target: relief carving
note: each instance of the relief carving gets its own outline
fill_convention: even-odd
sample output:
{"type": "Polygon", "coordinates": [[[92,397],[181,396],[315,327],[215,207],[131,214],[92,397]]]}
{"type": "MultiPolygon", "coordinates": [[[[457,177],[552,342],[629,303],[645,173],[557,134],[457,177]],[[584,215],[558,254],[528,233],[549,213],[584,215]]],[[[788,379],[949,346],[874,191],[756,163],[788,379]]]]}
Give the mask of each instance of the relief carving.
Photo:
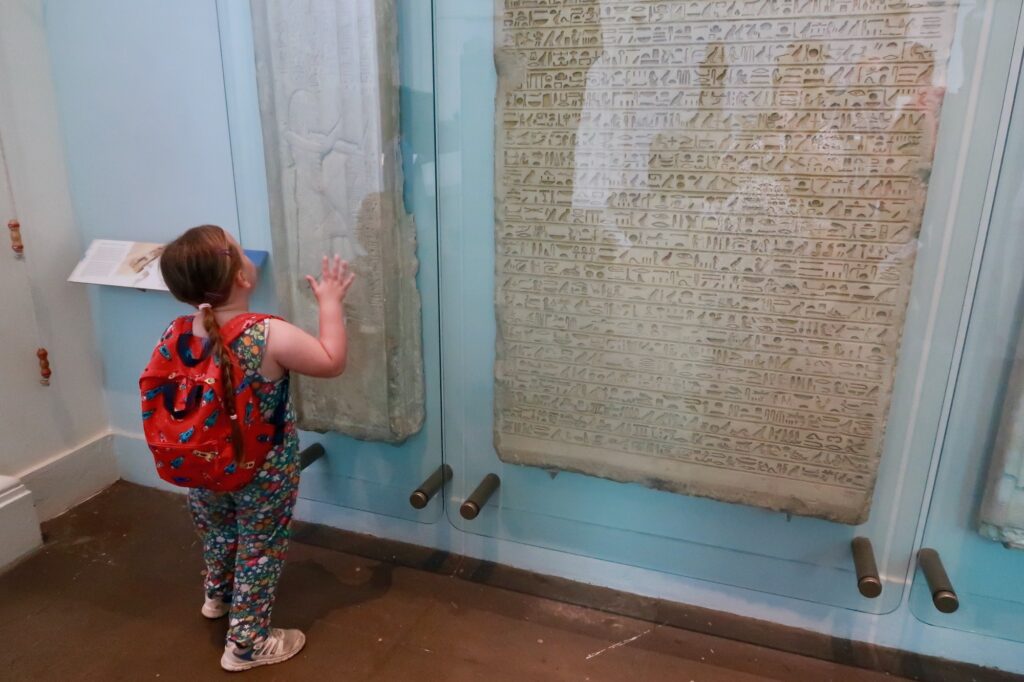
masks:
{"type": "Polygon", "coordinates": [[[350,343],[348,369],[341,378],[325,380],[297,377],[295,395],[300,427],[318,431],[336,431],[364,439],[400,442],[419,430],[424,417],[419,297],[415,279],[417,270],[415,226],[403,206],[398,114],[397,25],[393,0],[354,0],[344,3],[326,3],[313,0],[252,0],[259,94],[267,166],[277,279],[284,315],[310,332],[318,328],[318,308],[302,276],[317,273],[324,253],[338,253],[351,262],[358,278],[345,304],[350,343]]]}

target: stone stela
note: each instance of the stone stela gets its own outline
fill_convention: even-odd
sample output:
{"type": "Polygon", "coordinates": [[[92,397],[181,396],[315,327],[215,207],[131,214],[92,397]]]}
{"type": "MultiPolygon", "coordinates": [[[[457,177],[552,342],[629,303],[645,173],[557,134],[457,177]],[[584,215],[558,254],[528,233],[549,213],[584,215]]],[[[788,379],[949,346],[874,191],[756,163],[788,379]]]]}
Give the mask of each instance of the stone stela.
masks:
{"type": "Polygon", "coordinates": [[[314,333],[318,325],[318,309],[303,275],[319,273],[322,255],[338,253],[351,262],[358,278],[345,303],[350,343],[348,368],[342,378],[326,380],[297,377],[295,395],[300,427],[318,431],[336,431],[364,439],[400,442],[420,430],[424,416],[419,297],[415,279],[417,268],[415,226],[403,208],[398,138],[397,24],[393,0],[347,0],[343,2],[251,0],[278,288],[284,313],[293,322],[314,333]]]}
{"type": "Polygon", "coordinates": [[[955,4],[920,0],[496,0],[495,54],[498,73],[496,137],[497,350],[495,443],[506,462],[572,471],[855,525],[866,520],[879,464],[955,22],[955,4]]]}

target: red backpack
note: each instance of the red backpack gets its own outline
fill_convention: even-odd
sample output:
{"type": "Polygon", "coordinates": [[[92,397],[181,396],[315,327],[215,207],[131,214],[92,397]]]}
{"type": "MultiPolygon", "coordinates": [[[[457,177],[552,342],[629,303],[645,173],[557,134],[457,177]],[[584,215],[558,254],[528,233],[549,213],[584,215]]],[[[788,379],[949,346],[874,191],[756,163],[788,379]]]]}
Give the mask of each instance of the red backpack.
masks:
{"type": "Polygon", "coordinates": [[[233,397],[225,396],[220,378],[220,367],[211,355],[212,346],[207,339],[195,337],[192,332],[194,318],[190,316],[175,320],[161,339],[140,379],[143,424],[146,440],[153,454],[158,474],[165,481],[182,487],[199,487],[219,492],[238,490],[250,482],[272,449],[283,442],[287,404],[284,399],[270,420],[263,419],[258,397],[230,347],[251,326],[274,316],[255,314],[243,314],[232,319],[220,329],[231,360],[231,370],[236,389],[233,397]],[[236,464],[229,413],[225,408],[225,399],[232,399],[243,436],[243,460],[236,464]]]}

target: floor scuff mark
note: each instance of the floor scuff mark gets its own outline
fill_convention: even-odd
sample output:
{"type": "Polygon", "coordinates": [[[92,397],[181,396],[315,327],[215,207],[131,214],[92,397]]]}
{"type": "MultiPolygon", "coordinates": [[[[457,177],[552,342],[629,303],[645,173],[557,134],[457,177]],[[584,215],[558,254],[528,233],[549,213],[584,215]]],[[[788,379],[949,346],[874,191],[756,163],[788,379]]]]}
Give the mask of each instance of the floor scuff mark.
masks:
{"type": "Polygon", "coordinates": [[[653,631],[653,627],[633,637],[620,641],[605,648],[587,655],[584,660],[590,660],[607,652],[627,645],[649,634],[653,631]]]}

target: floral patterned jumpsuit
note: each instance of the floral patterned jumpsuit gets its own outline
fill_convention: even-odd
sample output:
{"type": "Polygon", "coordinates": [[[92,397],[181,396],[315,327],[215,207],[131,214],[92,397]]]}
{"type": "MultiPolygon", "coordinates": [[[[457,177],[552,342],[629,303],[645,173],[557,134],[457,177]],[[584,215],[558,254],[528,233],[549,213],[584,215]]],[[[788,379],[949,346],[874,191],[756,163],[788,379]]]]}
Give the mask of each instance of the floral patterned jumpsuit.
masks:
{"type": "MultiPolygon", "coordinates": [[[[270,452],[265,463],[250,484],[238,491],[218,493],[199,488],[189,489],[188,500],[194,523],[202,541],[206,566],[205,585],[206,596],[230,602],[228,639],[243,648],[252,646],[268,636],[272,608],[288,542],[291,518],[297,495],[300,470],[294,412],[289,397],[287,374],[277,381],[268,379],[260,373],[267,341],[267,320],[252,326],[231,344],[244,372],[240,389],[249,383],[257,396],[264,418],[269,420],[282,401],[286,401],[285,441],[270,452]]],[[[244,425],[252,423],[253,415],[240,416],[244,425]]]]}

